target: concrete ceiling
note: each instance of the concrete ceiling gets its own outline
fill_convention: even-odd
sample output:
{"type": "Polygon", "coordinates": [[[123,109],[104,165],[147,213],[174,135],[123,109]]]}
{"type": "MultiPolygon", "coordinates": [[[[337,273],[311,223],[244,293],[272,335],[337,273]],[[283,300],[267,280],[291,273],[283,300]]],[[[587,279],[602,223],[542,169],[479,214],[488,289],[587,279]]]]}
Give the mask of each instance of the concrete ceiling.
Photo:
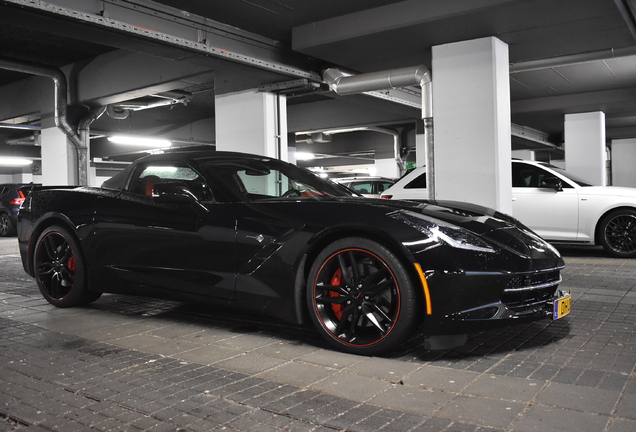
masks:
{"type": "MultiPolygon", "coordinates": [[[[318,76],[324,67],[334,65],[355,72],[369,72],[422,64],[430,67],[432,46],[494,35],[508,44],[511,67],[522,72],[511,73],[512,123],[546,133],[554,143],[562,140],[564,114],[594,111],[606,112],[607,140],[636,137],[636,35],[632,0],[291,0],[157,0],[53,1],[0,0],[0,55],[78,71],[79,76],[111,58],[126,59],[122,52],[179,63],[182,77],[171,81],[169,88],[189,91],[194,95],[189,105],[138,112],[124,123],[104,116],[93,125],[93,129],[106,133],[121,130],[136,132],[176,130],[214,116],[214,93],[302,78],[318,76]],[[207,53],[182,42],[181,29],[198,27],[198,42],[222,49],[207,53]],[[244,57],[238,62],[222,53],[226,47],[244,57]],[[270,67],[252,67],[248,59],[263,59],[270,67]],[[214,71],[216,78],[204,78],[203,69],[214,71]],[[175,36],[161,39],[152,31],[175,36]],[[292,74],[279,65],[290,66],[292,74]],[[226,83],[240,77],[231,86],[226,83]]],[[[292,130],[317,129],[338,126],[336,116],[349,124],[368,123],[405,127],[416,119],[418,110],[365,97],[336,97],[328,93],[317,92],[288,100],[293,115],[292,130]],[[312,117],[316,125],[307,126],[312,117]]],[[[117,94],[106,94],[112,82],[133,81],[133,73],[106,67],[70,89],[78,97],[70,102],[82,106],[129,98],[142,90],[132,84],[117,94]]],[[[0,122],[19,118],[37,125],[37,115],[26,120],[24,108],[11,110],[19,94],[15,90],[29,76],[0,69],[0,122]],[[15,95],[10,101],[3,95],[15,95]]],[[[6,146],[4,141],[26,133],[0,128],[0,154],[21,154],[23,146],[6,146]]],[[[104,156],[113,151],[99,147],[104,156]]],[[[136,58],[142,72],[144,63],[136,58]]]]}

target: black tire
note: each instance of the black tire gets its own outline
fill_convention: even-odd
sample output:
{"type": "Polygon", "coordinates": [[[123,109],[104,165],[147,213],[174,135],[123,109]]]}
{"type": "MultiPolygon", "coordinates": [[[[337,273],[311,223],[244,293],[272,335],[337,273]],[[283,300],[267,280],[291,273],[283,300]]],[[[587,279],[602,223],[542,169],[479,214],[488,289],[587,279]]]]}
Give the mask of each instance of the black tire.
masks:
{"type": "Polygon", "coordinates": [[[626,258],[636,257],[636,211],[625,209],[611,212],[602,219],[599,226],[600,242],[607,253],[615,257],[626,258]]]}
{"type": "Polygon", "coordinates": [[[2,213],[0,216],[0,236],[3,237],[14,236],[16,232],[15,227],[10,218],[8,214],[2,213]]]}
{"type": "Polygon", "coordinates": [[[421,302],[407,270],[400,260],[387,248],[373,241],[363,238],[352,237],[339,240],[326,247],[317,257],[310,272],[308,280],[307,303],[313,323],[324,338],[333,346],[342,351],[362,355],[374,355],[384,352],[401,344],[409,337],[419,319],[421,302]]]}
{"type": "Polygon", "coordinates": [[[49,303],[62,308],[78,306],[97,300],[102,294],[88,291],[86,287],[86,274],[84,261],[79,244],[68,230],[59,226],[51,226],[40,235],[34,250],[34,264],[35,278],[40,291],[43,296],[49,303]]]}

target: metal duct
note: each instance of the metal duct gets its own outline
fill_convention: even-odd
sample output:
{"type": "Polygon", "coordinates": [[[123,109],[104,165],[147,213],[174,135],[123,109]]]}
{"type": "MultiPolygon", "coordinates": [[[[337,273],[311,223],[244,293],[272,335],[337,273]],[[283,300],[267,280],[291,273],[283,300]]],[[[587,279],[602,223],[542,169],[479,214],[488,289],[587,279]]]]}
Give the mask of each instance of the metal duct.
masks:
{"type": "Polygon", "coordinates": [[[54,113],[56,126],[66,134],[68,138],[76,148],[82,147],[82,143],[77,133],[68,122],[67,115],[67,83],[65,75],[61,70],[57,68],[25,61],[16,60],[4,57],[0,57],[0,68],[28,74],[47,77],[53,79],[55,86],[55,108],[54,113]]]}
{"type": "Polygon", "coordinates": [[[77,147],[78,161],[78,183],[81,185],[88,185],[88,151],[90,140],[89,131],[90,125],[102,115],[106,110],[106,106],[99,106],[91,109],[83,119],[79,122],[78,129],[80,140],[83,146],[77,147]]]}
{"type": "Polygon", "coordinates": [[[595,61],[605,60],[636,55],[636,47],[627,47],[623,48],[611,49],[575,54],[527,61],[509,64],[509,71],[511,74],[515,73],[552,68],[562,66],[585,63],[595,61]]]}
{"type": "Polygon", "coordinates": [[[108,105],[106,111],[109,117],[118,120],[122,120],[128,118],[130,112],[144,110],[164,106],[172,106],[178,104],[187,105],[193,98],[192,94],[186,92],[175,90],[158,94],[148,95],[159,100],[151,101],[136,100],[120,102],[108,105]]]}
{"type": "Polygon", "coordinates": [[[400,136],[398,132],[392,129],[385,128],[379,127],[367,127],[366,130],[392,135],[393,136],[394,150],[394,157],[397,163],[400,170],[400,176],[402,175],[405,169],[405,164],[401,157],[401,143],[400,136]]]}
{"type": "Polygon", "coordinates": [[[411,86],[422,86],[431,81],[430,71],[426,66],[420,65],[419,66],[402,68],[356,75],[348,75],[337,69],[333,68],[326,69],[323,73],[323,78],[332,90],[340,95],[347,95],[371,91],[382,90],[411,86]]]}
{"type": "MultiPolygon", "coordinates": [[[[432,88],[432,73],[424,64],[419,66],[408,67],[357,75],[346,74],[335,68],[326,69],[323,73],[323,78],[330,88],[339,95],[348,95],[381,90],[387,90],[401,87],[416,86],[422,86],[422,117],[425,121],[425,146],[427,150],[427,166],[433,167],[433,129],[432,88]]],[[[404,167],[404,163],[400,155],[399,136],[396,140],[395,158],[401,171],[404,167]]],[[[434,180],[432,177],[428,182],[429,197],[434,197],[434,180]]]]}
{"type": "Polygon", "coordinates": [[[0,129],[10,129],[27,130],[31,130],[38,131],[42,128],[40,126],[34,125],[17,124],[9,123],[0,123],[0,129]]]}
{"type": "Polygon", "coordinates": [[[119,107],[113,104],[109,104],[106,111],[108,116],[116,120],[123,120],[127,118],[130,114],[130,110],[122,108],[119,107]]]}

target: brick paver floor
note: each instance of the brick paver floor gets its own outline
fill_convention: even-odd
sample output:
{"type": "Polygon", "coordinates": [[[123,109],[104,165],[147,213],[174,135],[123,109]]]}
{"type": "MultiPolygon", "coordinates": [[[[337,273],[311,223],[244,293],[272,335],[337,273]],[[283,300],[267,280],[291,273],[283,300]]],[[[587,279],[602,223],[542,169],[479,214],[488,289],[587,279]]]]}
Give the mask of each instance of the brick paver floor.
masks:
{"type": "Polygon", "coordinates": [[[556,321],[543,321],[473,335],[465,346],[444,352],[425,351],[422,337],[417,335],[397,352],[385,357],[362,357],[339,353],[328,348],[311,327],[296,327],[265,317],[174,302],[106,294],[88,308],[56,309],[41,298],[34,281],[23,272],[14,239],[0,239],[0,431],[274,431],[443,431],[452,432],[519,431],[595,431],[624,432],[636,430],[636,288],[636,260],[609,259],[596,249],[563,249],[566,265],[561,286],[573,292],[573,311],[567,318],[556,321]]]}

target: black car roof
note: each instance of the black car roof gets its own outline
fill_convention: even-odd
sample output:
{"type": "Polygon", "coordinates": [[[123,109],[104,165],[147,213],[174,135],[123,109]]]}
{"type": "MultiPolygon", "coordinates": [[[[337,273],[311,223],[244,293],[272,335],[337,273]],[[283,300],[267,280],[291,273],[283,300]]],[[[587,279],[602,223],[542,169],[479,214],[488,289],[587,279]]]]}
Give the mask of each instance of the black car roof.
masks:
{"type": "Polygon", "coordinates": [[[273,158],[251,154],[238,152],[217,151],[211,150],[195,150],[179,149],[177,150],[168,150],[163,153],[153,154],[136,160],[133,164],[140,162],[172,160],[191,160],[204,158],[227,159],[243,159],[262,160],[264,161],[273,159],[273,158]]]}

